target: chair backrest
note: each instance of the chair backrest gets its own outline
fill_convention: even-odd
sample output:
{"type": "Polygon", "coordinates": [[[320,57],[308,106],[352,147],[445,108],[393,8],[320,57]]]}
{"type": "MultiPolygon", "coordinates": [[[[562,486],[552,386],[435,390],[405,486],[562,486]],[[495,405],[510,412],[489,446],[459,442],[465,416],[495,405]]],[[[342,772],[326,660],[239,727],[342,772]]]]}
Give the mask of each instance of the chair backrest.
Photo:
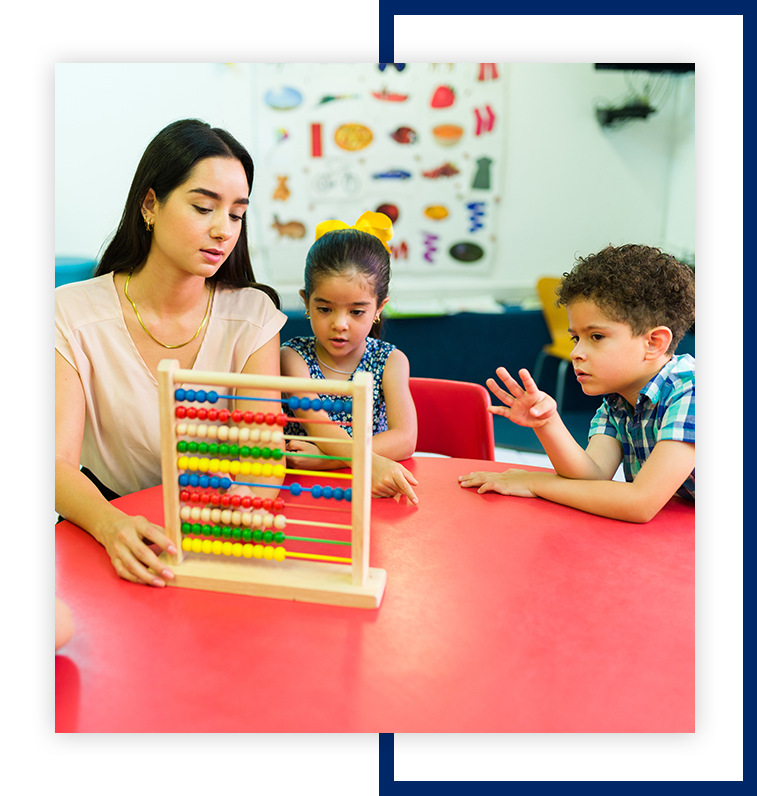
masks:
{"type": "MultiPolygon", "coordinates": [[[[569,325],[567,311],[564,306],[556,307],[555,303],[557,299],[556,290],[561,280],[555,277],[543,277],[537,281],[537,291],[542,304],[544,319],[553,342],[569,341],[570,337],[567,330],[569,325]]],[[[573,347],[571,343],[568,350],[573,347]]]]}
{"type": "Polygon", "coordinates": [[[484,386],[473,383],[429,378],[411,377],[409,383],[418,418],[418,440],[415,449],[420,452],[441,454],[457,458],[483,459],[493,461],[495,444],[493,426],[493,415],[486,410],[492,404],[489,392],[484,386]]]}

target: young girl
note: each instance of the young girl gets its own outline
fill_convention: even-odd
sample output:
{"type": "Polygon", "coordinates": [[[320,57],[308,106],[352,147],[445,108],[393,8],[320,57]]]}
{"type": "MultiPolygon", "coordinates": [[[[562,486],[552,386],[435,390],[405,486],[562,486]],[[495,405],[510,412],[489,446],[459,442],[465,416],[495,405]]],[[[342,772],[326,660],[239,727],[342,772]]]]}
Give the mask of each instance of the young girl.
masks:
{"type": "MultiPolygon", "coordinates": [[[[387,302],[390,273],[390,256],[387,242],[392,236],[391,220],[382,213],[365,212],[352,228],[339,221],[324,221],[316,227],[316,239],[306,258],[304,289],[300,293],[315,337],[294,337],[281,347],[281,375],[309,378],[349,381],[357,371],[370,371],[374,376],[372,491],[373,497],[389,497],[404,494],[414,503],[419,502],[412,488],[418,481],[399,461],[413,455],[417,437],[416,412],[409,389],[409,365],[407,357],[392,345],[378,339],[381,326],[381,313],[387,302]]],[[[290,423],[285,432],[302,436],[302,440],[288,440],[287,466],[305,469],[333,469],[345,466],[340,460],[309,458],[320,453],[331,456],[350,456],[352,447],[341,442],[350,436],[352,429],[322,424],[290,423]],[[306,434],[333,438],[333,442],[309,443],[306,434]]],[[[331,411],[305,411],[297,409],[295,415],[304,419],[351,420],[349,416],[331,411]]]]}

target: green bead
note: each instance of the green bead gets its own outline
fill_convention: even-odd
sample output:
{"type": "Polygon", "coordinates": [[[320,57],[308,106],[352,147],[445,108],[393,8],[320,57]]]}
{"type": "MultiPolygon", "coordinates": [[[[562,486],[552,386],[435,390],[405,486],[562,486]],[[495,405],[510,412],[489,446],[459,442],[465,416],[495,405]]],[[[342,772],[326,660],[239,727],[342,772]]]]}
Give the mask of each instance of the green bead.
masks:
{"type": "Polygon", "coordinates": [[[181,524],[181,533],[183,534],[187,534],[191,532],[191,524],[186,522],[181,524]]]}
{"type": "Polygon", "coordinates": [[[231,529],[228,527],[224,527],[222,528],[221,529],[221,534],[223,538],[228,539],[230,538],[231,534],[231,529]]]}
{"type": "Polygon", "coordinates": [[[263,459],[270,459],[271,457],[271,449],[267,447],[266,447],[261,450],[261,455],[263,459]]]}
{"type": "Polygon", "coordinates": [[[261,541],[263,537],[263,534],[261,530],[257,529],[255,529],[252,533],[253,540],[257,542],[261,541]]]}
{"type": "Polygon", "coordinates": [[[241,530],[238,528],[234,528],[232,529],[232,533],[231,535],[234,540],[239,540],[241,537],[241,530]]]}
{"type": "Polygon", "coordinates": [[[200,443],[198,447],[198,451],[203,454],[207,454],[208,450],[208,443],[202,442],[204,443],[200,443]]]}
{"type": "Polygon", "coordinates": [[[217,443],[210,443],[208,447],[208,453],[213,456],[217,455],[218,451],[218,447],[217,443]]]}
{"type": "Polygon", "coordinates": [[[233,445],[229,446],[229,455],[233,457],[238,457],[239,453],[239,446],[237,445],[233,445]]]}
{"type": "Polygon", "coordinates": [[[210,525],[207,524],[202,526],[202,534],[206,536],[210,536],[212,533],[212,529],[210,525]]]}
{"type": "Polygon", "coordinates": [[[187,447],[188,443],[184,440],[177,442],[177,451],[182,453],[187,451],[187,447]]]}
{"type": "Polygon", "coordinates": [[[197,452],[198,447],[198,443],[197,443],[193,441],[188,443],[188,451],[193,453],[197,452]]]}
{"type": "Polygon", "coordinates": [[[263,532],[263,541],[265,542],[269,542],[273,541],[273,533],[270,531],[267,531],[263,532]]]}
{"type": "Polygon", "coordinates": [[[276,531],[273,536],[273,540],[277,543],[279,543],[283,542],[285,538],[285,534],[280,531],[276,531]]]}
{"type": "Polygon", "coordinates": [[[216,525],[212,527],[211,534],[215,537],[220,537],[221,535],[221,530],[222,530],[220,526],[216,525]]]}
{"type": "Polygon", "coordinates": [[[197,535],[201,534],[202,527],[200,523],[196,523],[192,525],[192,533],[197,535]]]}
{"type": "Polygon", "coordinates": [[[257,446],[255,446],[251,448],[251,457],[256,459],[261,457],[261,449],[257,446]]]}
{"type": "Polygon", "coordinates": [[[248,529],[244,529],[242,532],[242,537],[243,541],[248,542],[252,539],[252,532],[248,529]]]}
{"type": "Polygon", "coordinates": [[[218,451],[220,455],[224,456],[228,455],[229,450],[229,446],[226,444],[221,444],[219,447],[218,451]]]}
{"type": "Polygon", "coordinates": [[[240,449],[240,456],[246,458],[250,457],[250,450],[249,446],[242,446],[240,449]]]}
{"type": "Polygon", "coordinates": [[[280,449],[277,448],[272,450],[272,458],[275,460],[280,460],[284,457],[284,452],[280,449]]]}

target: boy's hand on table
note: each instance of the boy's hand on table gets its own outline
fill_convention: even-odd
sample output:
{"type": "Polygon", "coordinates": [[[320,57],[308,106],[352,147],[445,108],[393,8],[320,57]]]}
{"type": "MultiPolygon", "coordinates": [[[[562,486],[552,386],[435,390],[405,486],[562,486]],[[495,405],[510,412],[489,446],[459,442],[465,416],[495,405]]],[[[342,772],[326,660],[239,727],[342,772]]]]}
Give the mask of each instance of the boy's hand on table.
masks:
{"type": "Polygon", "coordinates": [[[496,369],[496,374],[506,387],[504,390],[494,379],[488,379],[486,383],[490,391],[502,402],[503,406],[494,406],[489,408],[490,412],[507,418],[518,425],[535,428],[545,425],[557,412],[557,406],[555,400],[543,391],[539,390],[528,370],[522,368],[519,373],[523,383],[522,388],[503,366],[496,369]]]}
{"type": "Polygon", "coordinates": [[[513,468],[500,472],[490,472],[480,471],[472,472],[466,475],[459,476],[458,481],[462,487],[469,488],[478,487],[478,493],[493,492],[505,495],[524,497],[537,497],[531,486],[534,480],[542,476],[552,474],[538,473],[513,468]]]}

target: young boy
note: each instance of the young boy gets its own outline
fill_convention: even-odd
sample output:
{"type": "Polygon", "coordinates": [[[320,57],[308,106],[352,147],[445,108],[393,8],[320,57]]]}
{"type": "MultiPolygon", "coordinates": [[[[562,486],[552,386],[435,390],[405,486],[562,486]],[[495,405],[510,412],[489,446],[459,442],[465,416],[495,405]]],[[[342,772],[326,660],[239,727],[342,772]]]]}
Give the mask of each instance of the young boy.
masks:
{"type": "Polygon", "coordinates": [[[523,387],[502,367],[496,370],[506,389],[490,378],[486,385],[505,404],[489,410],[521,425],[534,429],[557,474],[509,469],[503,472],[474,472],[458,478],[461,486],[525,497],[540,497],[598,515],[634,522],[648,522],[676,494],[694,501],[694,359],[689,355],[675,356],[676,347],[694,321],[694,277],[692,271],[658,249],[639,245],[611,246],[578,262],[572,272],[565,275],[558,290],[558,304],[567,307],[570,333],[575,343],[571,356],[576,376],[585,394],[606,396],[591,423],[588,447],[584,450],[573,438],[557,413],[554,399],[540,390],[527,370],[519,370],[523,387]],[[611,480],[622,460],[626,483],[611,480]]]}

